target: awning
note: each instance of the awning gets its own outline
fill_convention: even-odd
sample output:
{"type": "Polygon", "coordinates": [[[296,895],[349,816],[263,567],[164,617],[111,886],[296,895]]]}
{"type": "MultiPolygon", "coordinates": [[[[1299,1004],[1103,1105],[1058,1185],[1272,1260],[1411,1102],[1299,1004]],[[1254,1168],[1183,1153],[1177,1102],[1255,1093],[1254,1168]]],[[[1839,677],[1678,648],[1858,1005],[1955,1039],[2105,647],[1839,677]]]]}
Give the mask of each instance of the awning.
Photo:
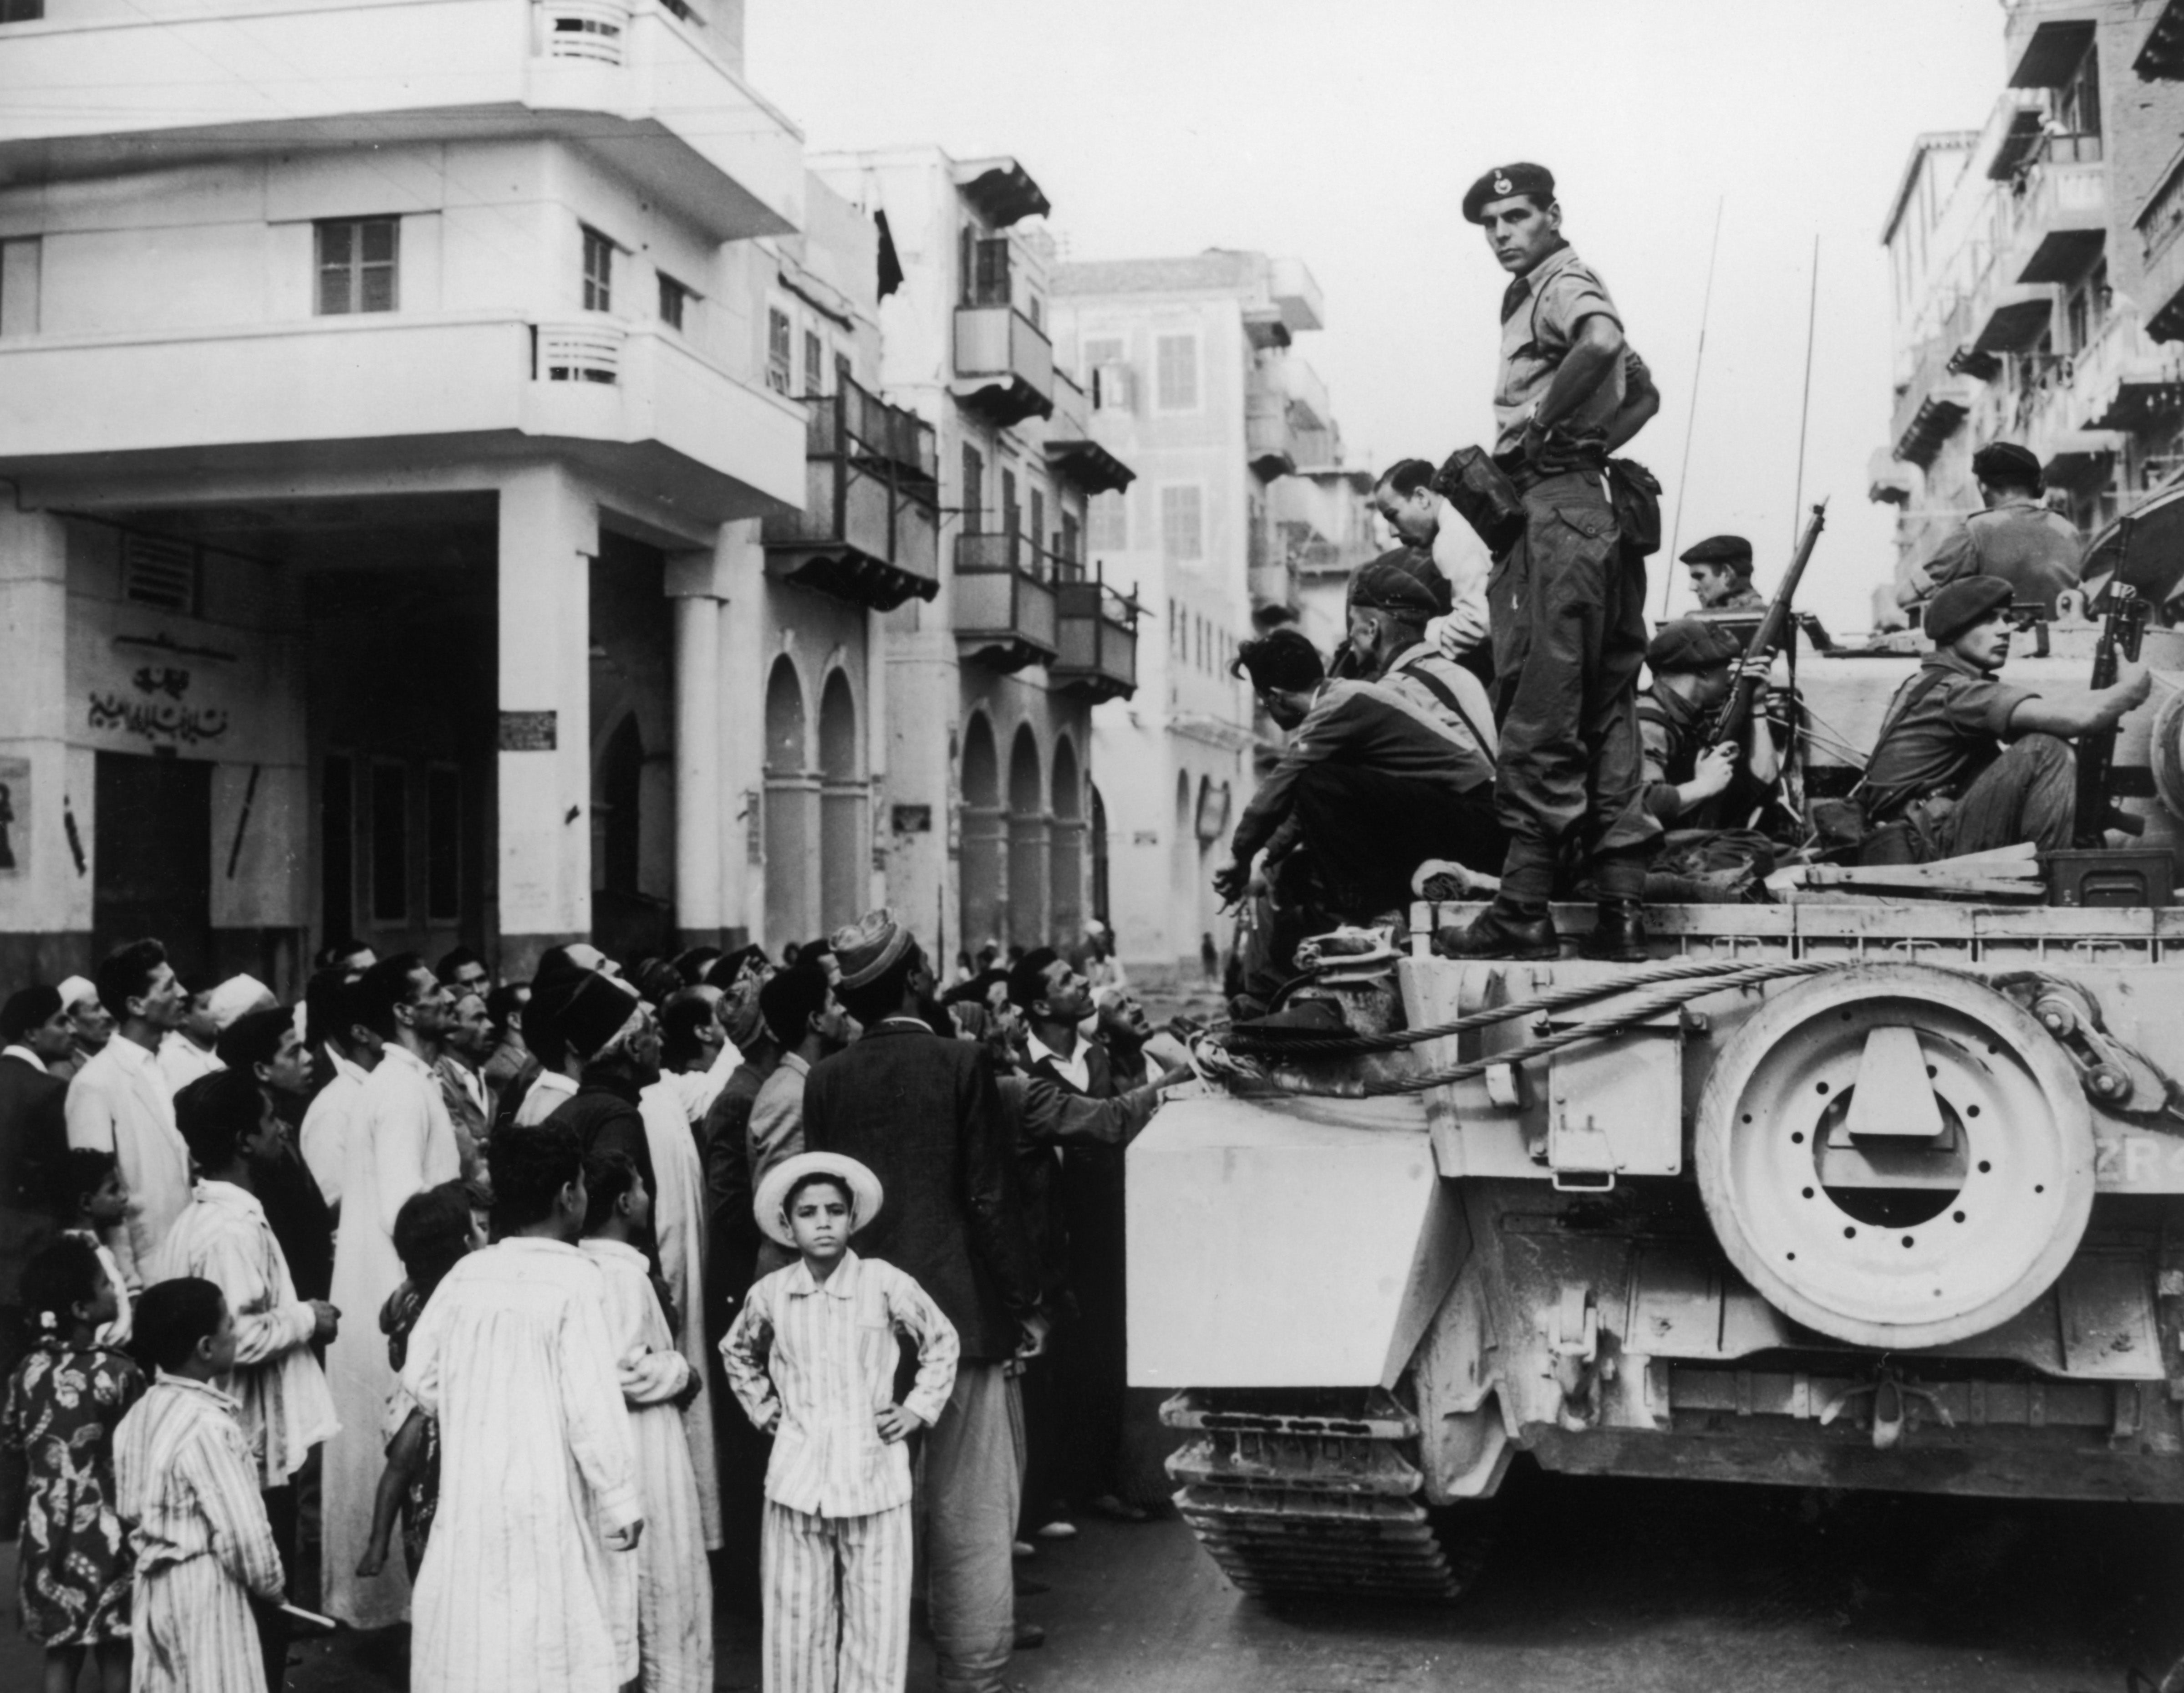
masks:
{"type": "Polygon", "coordinates": [[[1135,479],[1136,472],[1095,441],[1080,438],[1047,441],[1045,449],[1049,465],[1056,475],[1068,480],[1089,494],[1123,491],[1135,479]]]}

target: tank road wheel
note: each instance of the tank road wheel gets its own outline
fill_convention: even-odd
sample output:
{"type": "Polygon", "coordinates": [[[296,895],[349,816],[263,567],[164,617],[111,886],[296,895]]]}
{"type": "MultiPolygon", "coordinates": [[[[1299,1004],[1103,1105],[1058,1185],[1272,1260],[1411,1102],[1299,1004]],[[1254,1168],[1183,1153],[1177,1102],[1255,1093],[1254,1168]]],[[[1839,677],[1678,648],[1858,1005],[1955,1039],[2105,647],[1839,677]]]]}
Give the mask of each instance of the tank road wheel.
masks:
{"type": "Polygon", "coordinates": [[[1713,1228],[1732,1262],[1764,1297],[1796,1321],[1841,1340],[1874,1348],[1936,1345],[1986,1331],[2024,1309],[2052,1285],[2078,1247],[2093,1202],[2095,1152],[2090,1112],[2075,1072],[2032,1016],[1975,979],[1918,964],[1871,964],[1815,977],[1774,996],[1727,1042],[1706,1082],[1696,1122],[1696,1174],[1713,1228]]]}

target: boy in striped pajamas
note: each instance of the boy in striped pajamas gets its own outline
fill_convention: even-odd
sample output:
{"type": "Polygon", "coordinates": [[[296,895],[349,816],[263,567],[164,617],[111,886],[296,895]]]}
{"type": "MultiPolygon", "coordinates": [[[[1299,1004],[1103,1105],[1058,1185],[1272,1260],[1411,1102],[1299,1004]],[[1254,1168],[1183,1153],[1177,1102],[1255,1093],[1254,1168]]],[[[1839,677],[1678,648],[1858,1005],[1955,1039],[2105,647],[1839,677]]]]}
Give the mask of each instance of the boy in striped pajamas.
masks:
{"type": "Polygon", "coordinates": [[[800,1258],[755,1284],[720,1348],[729,1382],[754,1424],[776,1439],[766,1479],[761,1559],[764,1693],[899,1693],[905,1684],[912,1562],[911,1481],[905,1437],[939,1417],[953,1386],[959,1347],[955,1328],[914,1280],[894,1267],[849,1250],[849,1237],[878,1214],[883,1195],[867,1167],[842,1155],[812,1152],[783,1160],[760,1183],[753,1208],[760,1228],[800,1258]],[[913,1389],[900,1405],[892,1401],[899,1333],[916,1340],[919,1358],[913,1389]]]}

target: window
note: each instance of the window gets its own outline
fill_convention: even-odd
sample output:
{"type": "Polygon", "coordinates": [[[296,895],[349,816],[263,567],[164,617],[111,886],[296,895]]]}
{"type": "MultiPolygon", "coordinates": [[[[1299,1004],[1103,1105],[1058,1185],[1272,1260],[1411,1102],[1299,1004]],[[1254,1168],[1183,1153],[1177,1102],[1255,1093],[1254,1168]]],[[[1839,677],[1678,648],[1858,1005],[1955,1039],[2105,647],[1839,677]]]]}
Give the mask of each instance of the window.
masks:
{"type": "Polygon", "coordinates": [[[42,241],[37,237],[0,242],[0,336],[34,334],[39,326],[42,241]]]}
{"type": "Polygon", "coordinates": [[[393,311],[398,305],[398,218],[326,220],[316,224],[319,315],[393,311]]]}
{"type": "Polygon", "coordinates": [[[1072,576],[1081,575],[1081,567],[1084,560],[1082,533],[1078,519],[1075,515],[1066,512],[1061,516],[1057,547],[1061,560],[1069,569],[1072,576]]]}
{"type": "Polygon", "coordinates": [[[2068,81],[2055,92],[2054,104],[2056,120],[2067,134],[2098,136],[2102,133],[2098,43],[2089,43],[2084,57],[2068,81]]]}
{"type": "Polygon", "coordinates": [[[976,447],[966,442],[961,448],[961,468],[962,485],[961,496],[962,532],[973,535],[983,532],[983,510],[984,463],[983,456],[976,447]]]}
{"type": "Polygon", "coordinates": [[[1027,315],[1033,326],[1044,331],[1044,301],[1039,294],[1028,294],[1027,300],[1027,315]]]}
{"type": "Polygon", "coordinates": [[[1028,494],[1028,534],[1034,547],[1046,547],[1049,543],[1045,524],[1045,498],[1043,491],[1034,488],[1028,494]]]}
{"type": "Polygon", "coordinates": [[[582,226],[583,267],[582,304],[585,310],[604,312],[611,310],[611,291],[614,244],[607,237],[588,226],[582,226]]]}
{"type": "Polygon", "coordinates": [[[807,329],[803,335],[803,371],[804,392],[808,395],[817,395],[824,393],[823,365],[823,347],[821,336],[807,329]]]}
{"type": "Polygon", "coordinates": [[[1128,550],[1128,501],[1122,492],[1107,492],[1093,497],[1088,503],[1088,547],[1095,554],[1128,550]]]}
{"type": "Polygon", "coordinates": [[[1010,538],[1011,562],[1015,562],[1015,541],[1022,529],[1022,512],[1017,498],[1017,482],[1016,471],[1005,466],[1000,472],[1000,513],[1004,532],[1010,538]]]}
{"type": "Polygon", "coordinates": [[[188,542],[131,531],[122,534],[122,598],[129,603],[153,607],[188,617],[198,616],[202,583],[202,560],[198,547],[188,542]]]}
{"type": "Polygon", "coordinates": [[[405,922],[409,916],[407,766],[397,763],[375,762],[370,771],[370,816],[371,909],[375,922],[405,922]]]}
{"type": "Polygon", "coordinates": [[[1199,405],[1196,337],[1190,335],[1162,335],[1156,341],[1157,405],[1163,411],[1195,410],[1199,405]]]}
{"type": "Polygon", "coordinates": [[[1006,305],[1012,301],[1009,243],[1006,237],[979,237],[967,230],[966,243],[967,270],[965,281],[967,304],[976,305],[1006,305]]]}
{"type": "Polygon", "coordinates": [[[1162,557],[1170,563],[1197,564],[1203,559],[1202,490],[1196,485],[1169,485],[1160,489],[1162,557]]]}
{"type": "Polygon", "coordinates": [[[678,331],[684,330],[687,307],[693,297],[689,290],[667,274],[661,272],[658,274],[659,316],[663,323],[678,331]]]}
{"type": "Polygon", "coordinates": [[[426,771],[426,917],[432,922],[454,922],[461,916],[460,881],[461,788],[460,771],[449,766],[432,766],[426,771]]]}
{"type": "Polygon", "coordinates": [[[1126,343],[1118,337],[1088,338],[1084,343],[1083,364],[1084,384],[1095,409],[1128,409],[1132,401],[1129,372],[1124,362],[1126,343]]]}
{"type": "Polygon", "coordinates": [[[0,24],[33,21],[43,18],[43,0],[0,0],[0,24]]]}
{"type": "Polygon", "coordinates": [[[784,394],[789,392],[792,375],[791,362],[792,329],[788,315],[780,309],[770,308],[768,313],[766,384],[773,391],[784,394]]]}

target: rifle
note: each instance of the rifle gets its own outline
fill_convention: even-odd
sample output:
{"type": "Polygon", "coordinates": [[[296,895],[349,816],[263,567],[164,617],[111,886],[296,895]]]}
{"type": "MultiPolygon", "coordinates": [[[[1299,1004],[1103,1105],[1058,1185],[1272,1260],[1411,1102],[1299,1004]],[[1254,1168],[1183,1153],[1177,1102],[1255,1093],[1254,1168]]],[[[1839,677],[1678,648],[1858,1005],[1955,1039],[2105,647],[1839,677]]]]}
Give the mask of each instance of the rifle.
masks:
{"type": "MultiPolygon", "coordinates": [[[[1744,655],[1745,663],[1761,657],[1770,660],[1789,638],[1792,620],[1791,604],[1797,586],[1810,560],[1825,522],[1825,499],[1814,505],[1811,517],[1769,609],[1744,655]]],[[[1740,744],[1760,683],[1741,667],[1707,738],[1706,745],[1740,744]]]]}
{"type": "MultiPolygon", "coordinates": [[[[2144,832],[2144,819],[2118,809],[2109,793],[2118,725],[2080,736],[2076,754],[2075,847],[2095,849],[2105,845],[2105,833],[2112,828],[2136,837],[2144,832]]],[[[2105,594],[2106,610],[2094,657],[2092,686],[2096,691],[2114,687],[2117,682],[2120,659],[2138,661],[2143,631],[2151,610],[2150,603],[2120,579],[2130,539],[2130,521],[2126,519],[2120,536],[2117,568],[2105,594]]]]}

